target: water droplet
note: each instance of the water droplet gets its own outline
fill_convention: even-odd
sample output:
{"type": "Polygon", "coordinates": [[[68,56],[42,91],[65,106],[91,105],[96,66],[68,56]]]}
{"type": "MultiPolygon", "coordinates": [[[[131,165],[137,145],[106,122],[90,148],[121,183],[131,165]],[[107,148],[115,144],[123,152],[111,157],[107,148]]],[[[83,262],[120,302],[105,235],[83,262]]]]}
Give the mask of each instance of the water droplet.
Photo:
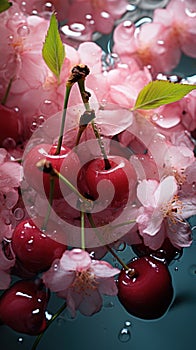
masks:
{"type": "Polygon", "coordinates": [[[55,10],[55,9],[54,5],[50,2],[47,2],[41,7],[39,3],[38,8],[39,13],[40,11],[41,16],[47,20],[50,20],[50,18],[52,14],[55,10]]]}
{"type": "Polygon", "coordinates": [[[132,322],[128,320],[124,322],[124,326],[127,327],[132,327],[132,322]]]}
{"type": "Polygon", "coordinates": [[[31,252],[33,249],[34,241],[33,237],[31,237],[26,244],[26,247],[27,251],[31,252]]]}
{"type": "Polygon", "coordinates": [[[111,301],[109,302],[104,303],[104,307],[107,308],[113,308],[114,307],[114,303],[111,301]]]}
{"type": "Polygon", "coordinates": [[[189,269],[190,274],[195,277],[196,277],[196,264],[195,264],[191,265],[191,267],[189,269]]]}
{"type": "Polygon", "coordinates": [[[34,132],[36,130],[38,126],[36,120],[34,120],[31,125],[30,130],[32,132],[34,132]]]}
{"type": "Polygon", "coordinates": [[[65,318],[61,316],[59,316],[57,320],[57,325],[59,326],[63,326],[65,323],[65,318]]]}
{"type": "Polygon", "coordinates": [[[21,220],[24,216],[24,210],[21,208],[16,208],[14,211],[14,216],[16,220],[21,220]]]}
{"type": "Polygon", "coordinates": [[[119,341],[123,343],[124,343],[128,342],[131,338],[131,334],[129,330],[130,329],[124,328],[122,328],[119,333],[118,336],[119,341]]]}
{"type": "Polygon", "coordinates": [[[125,250],[126,248],[126,243],[124,242],[122,242],[118,247],[116,250],[120,252],[125,250]]]}
{"type": "Polygon", "coordinates": [[[17,30],[18,35],[22,37],[27,37],[29,35],[30,31],[29,27],[26,25],[21,25],[23,26],[19,26],[17,30]]]}
{"type": "Polygon", "coordinates": [[[54,316],[51,314],[46,310],[45,313],[46,318],[48,321],[52,319],[51,318],[54,316]]]}
{"type": "Polygon", "coordinates": [[[176,272],[178,272],[178,267],[175,267],[174,270],[176,272]]]}
{"type": "Polygon", "coordinates": [[[36,122],[38,127],[42,127],[45,121],[45,117],[42,115],[41,115],[37,118],[36,122]]]}
{"type": "Polygon", "coordinates": [[[15,149],[16,145],[16,143],[14,139],[9,137],[7,138],[3,141],[3,144],[2,144],[5,149],[7,150],[11,150],[15,149]]]}
{"type": "Polygon", "coordinates": [[[56,272],[58,269],[58,264],[56,262],[53,266],[53,270],[56,272]]]}
{"type": "Polygon", "coordinates": [[[21,337],[20,337],[17,339],[18,343],[23,343],[24,339],[21,337]]]}
{"type": "Polygon", "coordinates": [[[41,112],[45,115],[49,115],[48,116],[53,114],[57,112],[58,108],[58,107],[55,103],[55,102],[51,100],[47,100],[47,99],[43,101],[40,107],[41,112]]]}

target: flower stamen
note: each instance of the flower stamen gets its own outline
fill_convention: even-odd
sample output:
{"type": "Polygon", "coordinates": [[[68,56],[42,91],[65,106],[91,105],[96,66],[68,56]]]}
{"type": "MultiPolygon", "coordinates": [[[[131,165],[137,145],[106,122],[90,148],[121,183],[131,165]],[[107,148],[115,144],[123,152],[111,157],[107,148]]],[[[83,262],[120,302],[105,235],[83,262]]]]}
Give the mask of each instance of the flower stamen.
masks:
{"type": "Polygon", "coordinates": [[[171,223],[175,224],[178,222],[183,222],[182,213],[183,205],[181,201],[179,200],[178,195],[174,195],[174,197],[167,203],[161,208],[163,215],[164,218],[168,218],[169,219],[171,223]]]}

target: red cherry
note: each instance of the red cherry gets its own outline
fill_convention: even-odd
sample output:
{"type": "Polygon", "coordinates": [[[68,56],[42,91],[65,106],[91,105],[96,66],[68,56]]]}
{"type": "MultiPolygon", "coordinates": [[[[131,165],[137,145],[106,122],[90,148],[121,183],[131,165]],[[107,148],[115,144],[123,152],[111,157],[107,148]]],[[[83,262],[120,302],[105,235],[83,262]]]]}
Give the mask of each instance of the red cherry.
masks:
{"type": "Polygon", "coordinates": [[[103,184],[102,182],[101,195],[104,195],[105,203],[112,193],[111,191],[115,191],[114,196],[111,202],[107,207],[115,209],[122,208],[127,204],[128,199],[133,200],[135,196],[135,192],[137,180],[136,174],[134,169],[129,161],[125,158],[118,156],[109,156],[108,158],[111,168],[106,170],[105,167],[105,163],[103,159],[97,158],[91,161],[82,168],[79,174],[78,181],[78,186],[81,192],[84,195],[94,200],[98,199],[99,195],[97,187],[102,180],[109,180],[114,187],[114,188],[108,184],[108,181],[103,184]]]}
{"type": "Polygon", "coordinates": [[[0,121],[0,146],[2,146],[3,141],[7,138],[11,138],[15,140],[15,142],[17,142],[21,140],[21,134],[19,124],[19,113],[17,112],[13,109],[7,107],[1,104],[0,105],[0,116],[1,114],[0,121]]]}
{"type": "Polygon", "coordinates": [[[181,256],[183,252],[183,249],[177,248],[172,245],[171,241],[167,238],[166,238],[160,248],[156,250],[154,250],[146,246],[145,245],[144,243],[136,244],[131,246],[135,254],[139,257],[146,256],[150,255],[154,257],[162,260],[167,262],[167,264],[169,264],[176,258],[181,256]]]}
{"type": "Polygon", "coordinates": [[[45,312],[49,298],[48,292],[46,290],[40,280],[32,281],[30,280],[26,281],[20,280],[14,284],[1,295],[0,300],[0,318],[1,322],[12,328],[14,330],[18,332],[25,333],[31,335],[37,335],[43,331],[46,327],[46,323],[45,312]]]}
{"type": "Polygon", "coordinates": [[[12,240],[12,249],[15,254],[18,261],[23,264],[23,269],[27,270],[32,273],[38,273],[42,271],[47,270],[51,265],[54,260],[61,257],[63,253],[66,249],[66,245],[58,242],[48,236],[44,232],[39,229],[40,225],[36,226],[35,222],[40,221],[40,217],[39,220],[26,219],[20,222],[16,227],[13,233],[12,240]]]}
{"type": "Polygon", "coordinates": [[[127,266],[135,270],[134,276],[130,277],[128,273],[124,270],[121,271],[118,281],[118,298],[127,311],[131,314],[142,319],[156,319],[164,315],[171,303],[173,298],[173,289],[171,276],[166,264],[152,257],[142,257],[132,261],[127,266]]]}
{"type": "MultiPolygon", "coordinates": [[[[38,169],[36,165],[40,160],[45,159],[49,161],[55,169],[59,172],[71,182],[74,182],[74,175],[77,174],[80,168],[80,162],[77,155],[69,148],[65,146],[61,146],[61,151],[59,155],[55,154],[57,146],[58,145],[40,144],[31,149],[25,156],[23,165],[24,173],[24,177],[28,184],[38,192],[42,194],[46,194],[47,197],[49,197],[50,187],[50,175],[42,172],[38,169]]],[[[59,185],[59,179],[55,177],[55,183],[54,198],[61,198],[69,193],[70,193],[70,189],[61,181],[59,185]]]]}

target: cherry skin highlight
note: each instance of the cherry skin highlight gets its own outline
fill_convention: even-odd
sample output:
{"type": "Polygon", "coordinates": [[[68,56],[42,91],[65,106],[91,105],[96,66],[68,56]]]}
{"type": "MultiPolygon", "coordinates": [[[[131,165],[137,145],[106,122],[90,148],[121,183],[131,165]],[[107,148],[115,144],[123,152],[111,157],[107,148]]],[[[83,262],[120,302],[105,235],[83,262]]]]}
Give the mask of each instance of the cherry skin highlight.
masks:
{"type": "Polygon", "coordinates": [[[47,304],[49,299],[49,295],[45,288],[43,284],[39,279],[34,281],[30,280],[26,281],[20,280],[14,284],[1,295],[0,300],[0,321],[4,324],[10,327],[17,332],[24,333],[30,335],[37,335],[45,330],[47,323],[45,315],[47,304]]]}
{"type": "Polygon", "coordinates": [[[112,191],[115,191],[111,203],[107,206],[116,210],[117,209],[122,208],[127,204],[128,200],[131,201],[135,198],[135,192],[137,180],[136,174],[134,169],[129,161],[125,158],[118,156],[109,156],[108,160],[110,164],[110,168],[105,170],[105,164],[104,159],[100,158],[95,159],[86,164],[81,170],[79,174],[78,181],[78,186],[82,194],[93,200],[97,200],[99,198],[99,194],[104,196],[105,203],[107,200],[112,195],[112,191]],[[100,194],[98,187],[101,183],[101,189],[100,194]],[[101,182],[104,180],[108,180],[109,181],[101,182]]]}
{"type": "MultiPolygon", "coordinates": [[[[34,147],[25,155],[24,160],[23,166],[24,170],[24,177],[28,184],[40,194],[44,194],[49,198],[50,188],[50,174],[44,173],[38,169],[36,165],[40,160],[45,159],[51,163],[53,168],[59,172],[67,179],[74,184],[74,177],[77,175],[80,168],[80,162],[77,156],[69,147],[63,146],[61,148],[60,154],[56,155],[57,145],[41,144],[34,147]]],[[[68,194],[72,191],[60,180],[55,176],[55,185],[54,194],[53,198],[57,199],[62,198],[68,194]]]]}
{"type": "Polygon", "coordinates": [[[32,219],[25,219],[18,224],[15,229],[13,233],[12,240],[12,248],[17,260],[21,263],[25,269],[32,273],[38,273],[47,270],[55,259],[60,258],[67,247],[63,244],[56,241],[47,236],[47,232],[45,233],[38,228],[32,219]]]}
{"type": "Polygon", "coordinates": [[[152,257],[141,257],[129,262],[128,267],[135,270],[135,273],[131,278],[126,270],[122,270],[118,279],[118,296],[119,300],[126,310],[126,311],[132,315],[142,319],[157,319],[164,315],[168,309],[173,299],[173,289],[171,276],[166,264],[152,257]]]}

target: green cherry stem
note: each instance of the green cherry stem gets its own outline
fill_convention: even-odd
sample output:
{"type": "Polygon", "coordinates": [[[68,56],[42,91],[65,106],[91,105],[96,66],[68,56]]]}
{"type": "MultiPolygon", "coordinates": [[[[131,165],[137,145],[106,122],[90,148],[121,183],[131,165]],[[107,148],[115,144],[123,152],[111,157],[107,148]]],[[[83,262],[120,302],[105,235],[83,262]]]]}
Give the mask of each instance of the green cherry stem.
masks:
{"type": "Polygon", "coordinates": [[[48,207],[47,211],[42,227],[42,231],[46,231],[48,222],[49,220],[52,207],[54,195],[55,184],[55,180],[54,176],[50,176],[49,174],[50,178],[50,182],[49,195],[48,207]]]}
{"type": "Polygon", "coordinates": [[[32,347],[31,350],[36,350],[38,345],[42,338],[45,333],[49,327],[60,314],[66,309],[67,305],[66,301],[57,311],[48,322],[45,330],[36,337],[35,342],[34,342],[32,347]]]}
{"type": "Polygon", "coordinates": [[[85,237],[84,226],[85,222],[84,221],[85,217],[85,213],[82,209],[81,211],[81,249],[85,250],[85,237]]]}
{"type": "MultiPolygon", "coordinates": [[[[108,244],[104,244],[107,249],[111,254],[120,264],[128,274],[130,278],[131,277],[135,274],[135,270],[134,269],[130,269],[123,261],[108,244]]],[[[94,222],[93,217],[91,213],[87,213],[87,217],[88,219],[90,224],[95,231],[95,232],[100,240],[101,243],[103,243],[103,238],[101,238],[97,228],[94,222]]]]}
{"type": "Polygon", "coordinates": [[[64,129],[65,125],[66,115],[68,103],[69,98],[72,86],[74,85],[72,84],[71,83],[70,85],[69,80],[66,85],[66,90],[64,104],[63,112],[62,117],[60,129],[59,135],[58,142],[55,154],[57,155],[60,154],[63,138],[64,129]]]}
{"type": "Polygon", "coordinates": [[[84,197],[72,183],[53,167],[51,163],[45,159],[41,159],[36,165],[38,169],[54,177],[58,177],[70,190],[76,194],[81,201],[83,206],[83,208],[89,209],[90,208],[93,206],[93,202],[90,200],[84,197]]]}
{"type": "Polygon", "coordinates": [[[6,104],[8,96],[9,96],[9,94],[14,78],[15,77],[12,77],[9,82],[4,96],[2,100],[1,99],[1,104],[4,105],[6,104]]]}
{"type": "MultiPolygon", "coordinates": [[[[88,93],[85,89],[85,78],[82,78],[78,80],[78,84],[80,92],[86,111],[87,112],[91,112],[94,116],[92,119],[91,117],[91,123],[95,136],[98,141],[99,146],[104,159],[105,166],[105,170],[109,170],[111,167],[110,163],[106,154],[103,142],[101,138],[100,134],[95,122],[94,122],[95,115],[94,110],[93,111],[90,107],[89,101],[90,93],[88,93]]],[[[77,138],[76,145],[78,145],[80,138],[81,137],[83,132],[88,124],[84,125],[81,125],[79,129],[79,132],[77,138]]]]}

